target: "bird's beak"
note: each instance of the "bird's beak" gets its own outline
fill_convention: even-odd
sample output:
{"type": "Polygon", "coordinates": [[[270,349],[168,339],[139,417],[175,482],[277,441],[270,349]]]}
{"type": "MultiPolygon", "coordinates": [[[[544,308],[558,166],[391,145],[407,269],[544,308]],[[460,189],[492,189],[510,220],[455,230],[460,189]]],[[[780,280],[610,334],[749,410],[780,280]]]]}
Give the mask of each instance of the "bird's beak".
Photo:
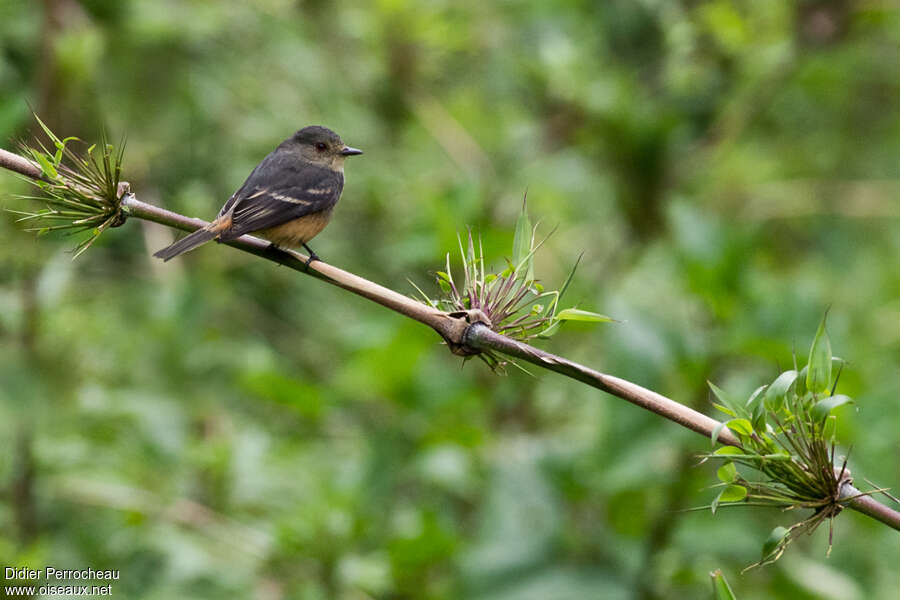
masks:
{"type": "Polygon", "coordinates": [[[345,146],[341,151],[341,155],[346,156],[359,155],[363,154],[363,151],[349,146],[345,146]]]}

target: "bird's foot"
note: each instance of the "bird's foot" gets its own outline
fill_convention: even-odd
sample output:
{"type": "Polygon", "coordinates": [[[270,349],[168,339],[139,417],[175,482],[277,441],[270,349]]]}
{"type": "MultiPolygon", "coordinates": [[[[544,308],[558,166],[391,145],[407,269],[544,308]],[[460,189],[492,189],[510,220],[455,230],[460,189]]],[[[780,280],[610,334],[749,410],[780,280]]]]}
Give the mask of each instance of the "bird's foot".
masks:
{"type": "Polygon", "coordinates": [[[318,255],[308,246],[304,242],[303,246],[305,250],[306,249],[309,254],[308,258],[305,263],[305,265],[308,269],[311,262],[316,261],[321,261],[318,255]]]}
{"type": "Polygon", "coordinates": [[[308,269],[311,262],[316,261],[321,261],[321,259],[314,253],[310,253],[309,258],[305,261],[305,265],[308,269]]]}

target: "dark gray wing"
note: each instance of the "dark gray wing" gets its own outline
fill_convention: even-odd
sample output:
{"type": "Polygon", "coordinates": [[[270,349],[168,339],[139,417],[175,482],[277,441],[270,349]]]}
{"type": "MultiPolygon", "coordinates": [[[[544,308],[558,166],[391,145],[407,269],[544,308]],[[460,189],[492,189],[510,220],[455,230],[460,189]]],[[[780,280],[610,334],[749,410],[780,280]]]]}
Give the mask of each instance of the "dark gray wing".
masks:
{"type": "Polygon", "coordinates": [[[231,214],[231,227],[219,235],[222,240],[233,239],[241,235],[277,226],[304,216],[332,208],[340,197],[343,185],[343,174],[324,167],[303,163],[291,154],[275,151],[256,167],[247,180],[222,209],[220,216],[231,214]]]}

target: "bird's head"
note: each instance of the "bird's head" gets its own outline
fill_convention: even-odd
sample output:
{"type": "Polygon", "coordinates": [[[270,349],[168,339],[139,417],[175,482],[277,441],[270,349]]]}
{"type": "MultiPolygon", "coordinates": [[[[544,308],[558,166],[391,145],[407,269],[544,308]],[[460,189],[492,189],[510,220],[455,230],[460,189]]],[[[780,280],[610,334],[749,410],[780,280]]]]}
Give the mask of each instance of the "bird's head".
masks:
{"type": "Polygon", "coordinates": [[[302,157],[310,162],[337,170],[342,170],[345,157],[362,154],[361,150],[347,146],[336,133],[329,129],[321,126],[309,126],[297,131],[287,142],[298,149],[302,157]]]}

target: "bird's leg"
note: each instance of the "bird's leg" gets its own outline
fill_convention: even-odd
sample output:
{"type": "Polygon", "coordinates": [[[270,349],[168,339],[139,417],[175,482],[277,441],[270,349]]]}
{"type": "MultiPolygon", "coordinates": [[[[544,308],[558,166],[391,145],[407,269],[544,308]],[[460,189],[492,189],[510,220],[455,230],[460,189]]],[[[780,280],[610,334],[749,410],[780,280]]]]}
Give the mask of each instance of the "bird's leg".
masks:
{"type": "Polygon", "coordinates": [[[321,261],[317,254],[305,243],[301,244],[305,250],[310,254],[305,264],[307,268],[310,264],[310,263],[314,261],[321,261]]]}

